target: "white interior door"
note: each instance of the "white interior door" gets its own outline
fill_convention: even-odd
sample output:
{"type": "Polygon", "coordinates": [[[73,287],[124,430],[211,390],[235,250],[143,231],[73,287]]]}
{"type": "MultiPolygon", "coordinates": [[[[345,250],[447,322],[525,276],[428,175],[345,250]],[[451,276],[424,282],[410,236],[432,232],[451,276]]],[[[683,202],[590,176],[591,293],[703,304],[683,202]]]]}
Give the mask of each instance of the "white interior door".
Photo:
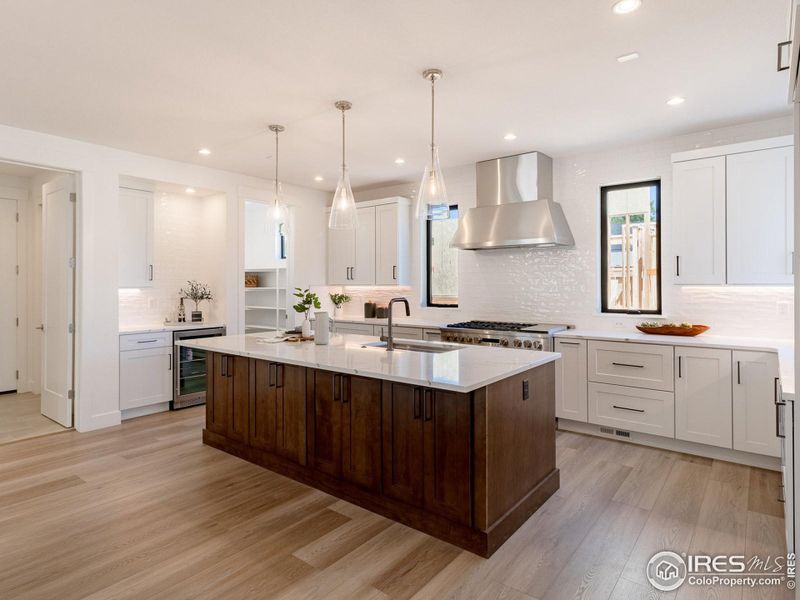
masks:
{"type": "Polygon", "coordinates": [[[0,198],[0,392],[12,391],[17,389],[16,373],[17,367],[17,330],[16,326],[17,308],[17,229],[16,216],[18,208],[16,199],[0,198]]]}
{"type": "Polygon", "coordinates": [[[44,185],[42,191],[43,205],[42,209],[43,255],[43,277],[42,288],[43,300],[42,323],[43,327],[41,411],[43,415],[66,427],[71,427],[73,422],[73,402],[70,392],[73,388],[73,334],[69,331],[73,321],[73,309],[74,271],[71,261],[74,256],[74,204],[70,197],[74,190],[73,177],[65,174],[44,185]]]}

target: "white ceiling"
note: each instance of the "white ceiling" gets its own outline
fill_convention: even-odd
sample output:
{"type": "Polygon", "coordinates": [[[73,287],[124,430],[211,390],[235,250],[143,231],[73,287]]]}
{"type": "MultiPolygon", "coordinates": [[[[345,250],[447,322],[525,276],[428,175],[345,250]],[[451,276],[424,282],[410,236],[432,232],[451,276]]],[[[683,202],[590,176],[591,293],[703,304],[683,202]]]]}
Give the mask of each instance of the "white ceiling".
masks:
{"type": "Polygon", "coordinates": [[[776,44],[786,38],[786,0],[644,0],[641,10],[621,17],[612,13],[610,0],[406,0],[402,2],[287,0],[171,0],[167,2],[132,0],[0,0],[1,123],[254,175],[272,176],[273,139],[265,129],[270,122],[286,125],[281,147],[282,180],[327,189],[335,187],[340,154],[340,119],[332,103],[339,98],[354,102],[348,117],[348,160],[354,187],[417,178],[425,164],[429,131],[429,87],[419,74],[427,67],[442,67],[445,76],[437,86],[438,134],[444,167],[536,148],[553,155],[788,113],[785,73],[775,73],[776,44]],[[616,56],[638,50],[641,59],[620,65],[616,56]],[[672,95],[686,96],[686,104],[671,108],[664,103],[672,95]],[[202,145],[213,149],[209,158],[196,154],[202,145]],[[519,137],[511,143],[502,139],[511,130],[519,137]],[[397,156],[407,159],[403,166],[393,164],[397,156]]]}

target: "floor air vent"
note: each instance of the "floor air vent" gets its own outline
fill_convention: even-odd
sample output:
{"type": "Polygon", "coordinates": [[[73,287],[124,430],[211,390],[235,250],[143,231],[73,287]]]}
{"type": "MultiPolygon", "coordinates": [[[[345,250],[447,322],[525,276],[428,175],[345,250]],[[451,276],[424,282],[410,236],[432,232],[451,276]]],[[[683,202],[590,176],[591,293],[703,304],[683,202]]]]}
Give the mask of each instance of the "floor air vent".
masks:
{"type": "Polygon", "coordinates": [[[605,434],[618,436],[619,437],[630,438],[631,435],[630,432],[622,430],[617,430],[613,428],[605,427],[602,426],[598,428],[600,432],[605,434]]]}

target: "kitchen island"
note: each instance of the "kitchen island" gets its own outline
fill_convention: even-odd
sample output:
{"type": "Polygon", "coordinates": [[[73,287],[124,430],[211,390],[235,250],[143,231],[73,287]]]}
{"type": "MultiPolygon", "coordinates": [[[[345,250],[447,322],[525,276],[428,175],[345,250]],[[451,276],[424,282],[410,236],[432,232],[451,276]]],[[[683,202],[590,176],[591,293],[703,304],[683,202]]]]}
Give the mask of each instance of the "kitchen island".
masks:
{"type": "Polygon", "coordinates": [[[561,356],[555,353],[430,343],[391,352],[375,345],[377,338],[357,335],[333,335],[329,344],[277,342],[264,335],[239,335],[187,341],[181,345],[207,351],[208,394],[203,442],[488,558],[515,531],[559,488],[559,473],[555,466],[555,362],[561,356]]]}

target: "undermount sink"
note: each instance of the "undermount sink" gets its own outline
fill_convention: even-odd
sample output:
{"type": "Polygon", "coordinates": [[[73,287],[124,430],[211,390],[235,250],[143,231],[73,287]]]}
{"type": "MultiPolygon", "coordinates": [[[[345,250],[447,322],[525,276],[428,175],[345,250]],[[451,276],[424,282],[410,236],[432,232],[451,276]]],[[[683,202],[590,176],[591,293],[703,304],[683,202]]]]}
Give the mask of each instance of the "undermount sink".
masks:
{"type": "MultiPolygon", "coordinates": [[[[423,342],[404,340],[395,340],[393,345],[395,350],[402,350],[415,352],[434,353],[442,353],[455,351],[460,349],[460,346],[451,344],[431,344],[423,342]]],[[[378,341],[364,344],[362,348],[375,348],[385,350],[387,346],[387,341],[378,341]]]]}

